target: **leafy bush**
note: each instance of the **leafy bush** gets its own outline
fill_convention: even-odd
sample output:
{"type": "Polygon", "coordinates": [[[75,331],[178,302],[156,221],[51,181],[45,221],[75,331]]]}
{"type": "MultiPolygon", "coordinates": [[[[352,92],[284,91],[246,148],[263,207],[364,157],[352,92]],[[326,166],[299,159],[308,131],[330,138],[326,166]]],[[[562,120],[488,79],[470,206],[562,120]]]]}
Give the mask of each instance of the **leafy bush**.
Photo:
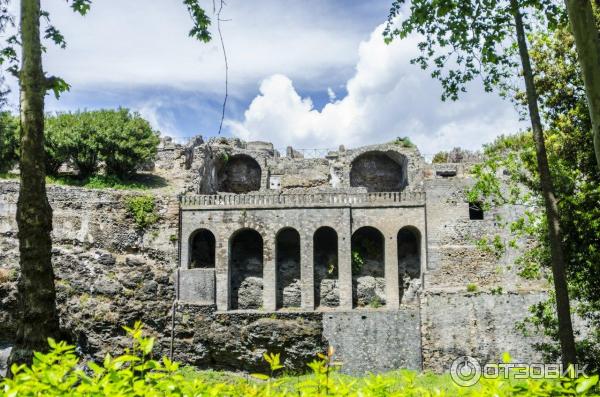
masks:
{"type": "Polygon", "coordinates": [[[131,113],[126,109],[120,109],[116,111],[100,111],[95,114],[95,122],[100,132],[100,151],[102,160],[106,162],[106,171],[108,175],[114,175],[120,178],[126,178],[147,162],[153,159],[156,154],[158,145],[160,141],[157,133],[153,131],[149,123],[136,113],[131,113]]]}
{"type": "Polygon", "coordinates": [[[158,133],[153,130],[147,121],[141,118],[139,114],[133,113],[126,109],[108,110],[87,111],[71,113],[62,113],[47,116],[45,122],[46,146],[46,165],[48,174],[55,175],[62,164],[71,161],[78,170],[80,179],[88,178],[96,172],[101,162],[106,163],[106,174],[123,179],[127,178],[143,165],[154,158],[159,142],[158,133]]]}
{"type": "Polygon", "coordinates": [[[19,122],[17,118],[8,112],[0,112],[0,172],[3,173],[11,170],[18,159],[19,122]]]}
{"type": "Polygon", "coordinates": [[[411,141],[409,137],[397,137],[394,141],[393,143],[397,145],[399,145],[406,148],[413,148],[417,146],[411,141]]]}
{"type": "Polygon", "coordinates": [[[136,224],[140,229],[144,229],[158,221],[159,217],[156,211],[155,198],[151,195],[147,195],[145,196],[139,196],[131,197],[126,200],[126,206],[129,213],[133,217],[136,224]]]}
{"type": "Polygon", "coordinates": [[[52,116],[47,116],[45,121],[46,151],[47,173],[51,175],[55,175],[62,164],[71,161],[79,171],[80,177],[85,178],[93,174],[97,170],[99,158],[98,151],[98,132],[90,120],[92,117],[92,112],[78,112],[76,113],[63,113],[52,116]]]}
{"type": "Polygon", "coordinates": [[[74,346],[49,340],[50,352],[46,354],[35,353],[32,366],[12,365],[13,379],[5,379],[0,382],[0,390],[7,396],[145,396],[288,396],[293,395],[309,397],[314,396],[436,396],[441,397],[460,396],[556,396],[563,395],[598,396],[598,376],[577,379],[539,380],[530,379],[522,381],[498,379],[481,379],[477,385],[470,387],[461,387],[453,384],[448,375],[419,374],[413,371],[403,370],[363,377],[352,377],[338,374],[339,364],[333,361],[333,348],[309,363],[310,375],[299,377],[272,377],[283,369],[279,354],[263,354],[271,369],[271,375],[253,374],[255,381],[236,376],[219,375],[212,372],[198,372],[189,368],[181,368],[180,364],[167,358],[153,359],[152,352],[155,340],[143,335],[142,325],[138,321],[133,328],[124,327],[128,334],[133,340],[132,347],[116,358],[108,354],[102,363],[89,362],[83,363],[76,355],[74,346]]]}
{"type": "Polygon", "coordinates": [[[359,274],[361,271],[365,263],[364,257],[363,256],[359,250],[354,250],[351,252],[352,266],[352,270],[353,274],[359,274]]]}
{"type": "Polygon", "coordinates": [[[467,290],[467,292],[476,292],[478,289],[477,285],[472,283],[469,283],[466,288],[467,290]]]}

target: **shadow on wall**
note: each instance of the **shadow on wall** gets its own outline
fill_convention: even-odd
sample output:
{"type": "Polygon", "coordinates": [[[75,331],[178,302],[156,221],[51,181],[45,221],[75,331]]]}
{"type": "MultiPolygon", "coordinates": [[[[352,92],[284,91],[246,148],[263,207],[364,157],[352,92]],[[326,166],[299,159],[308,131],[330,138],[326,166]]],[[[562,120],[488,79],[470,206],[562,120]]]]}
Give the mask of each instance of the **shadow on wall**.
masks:
{"type": "Polygon", "coordinates": [[[216,242],[214,234],[210,231],[206,229],[199,229],[191,235],[190,244],[190,260],[189,267],[190,269],[199,268],[215,268],[215,246],[216,242]]]}
{"type": "Polygon", "coordinates": [[[277,308],[297,307],[301,307],[301,285],[300,254],[300,235],[294,228],[284,228],[277,234],[276,241],[276,258],[277,280],[277,308]]]}
{"type": "Polygon", "coordinates": [[[257,161],[248,155],[240,154],[229,157],[224,154],[220,161],[221,165],[217,167],[217,178],[218,184],[216,189],[220,192],[225,192],[241,194],[260,190],[261,184],[261,168],[257,161]]]}
{"type": "Polygon", "coordinates": [[[320,227],[313,236],[314,262],[315,306],[332,307],[339,306],[338,258],[338,236],[335,230],[330,227],[320,227]]]}
{"type": "Polygon", "coordinates": [[[398,255],[400,299],[408,300],[413,299],[417,289],[420,287],[421,267],[421,251],[420,253],[421,237],[420,232],[415,228],[411,226],[403,227],[398,233],[397,238],[397,247],[398,255]]]}
{"type": "Polygon", "coordinates": [[[260,234],[256,230],[250,229],[242,229],[233,234],[230,240],[230,262],[229,266],[231,277],[231,309],[260,309],[263,305],[263,240],[260,234]]]}
{"type": "Polygon", "coordinates": [[[385,305],[386,301],[385,280],[385,276],[384,272],[385,266],[384,248],[385,240],[383,234],[375,228],[367,226],[359,229],[354,232],[351,239],[352,267],[352,294],[354,307],[363,307],[368,306],[376,308],[385,305]]]}
{"type": "Polygon", "coordinates": [[[398,192],[403,190],[408,184],[407,171],[407,158],[400,153],[391,151],[387,152],[376,151],[372,151],[361,154],[352,161],[350,175],[350,185],[353,187],[365,187],[368,192],[398,192]]]}

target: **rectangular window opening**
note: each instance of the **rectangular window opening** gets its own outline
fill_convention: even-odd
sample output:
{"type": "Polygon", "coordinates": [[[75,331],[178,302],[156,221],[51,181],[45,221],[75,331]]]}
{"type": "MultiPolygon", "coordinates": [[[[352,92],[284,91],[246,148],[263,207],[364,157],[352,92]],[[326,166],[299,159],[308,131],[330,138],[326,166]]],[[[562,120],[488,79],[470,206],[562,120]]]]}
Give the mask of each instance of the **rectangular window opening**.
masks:
{"type": "Polygon", "coordinates": [[[484,212],[483,207],[481,202],[470,202],[469,205],[469,216],[470,220],[483,220],[484,218],[484,212]]]}

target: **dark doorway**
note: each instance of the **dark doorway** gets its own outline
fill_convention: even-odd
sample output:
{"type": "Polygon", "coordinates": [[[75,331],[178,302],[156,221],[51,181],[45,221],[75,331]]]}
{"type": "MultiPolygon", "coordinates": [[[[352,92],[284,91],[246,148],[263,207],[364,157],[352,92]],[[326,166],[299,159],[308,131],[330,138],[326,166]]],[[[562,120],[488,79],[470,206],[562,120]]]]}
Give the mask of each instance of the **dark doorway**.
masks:
{"type": "Polygon", "coordinates": [[[376,228],[367,226],[359,229],[353,233],[351,243],[352,265],[353,305],[357,307],[368,307],[376,308],[385,305],[386,298],[385,287],[385,242],[383,234],[376,228]]]}
{"type": "Polygon", "coordinates": [[[276,256],[277,278],[277,308],[301,307],[301,281],[300,258],[300,235],[294,228],[285,228],[278,233],[276,239],[276,256]]]}
{"type": "Polygon", "coordinates": [[[313,237],[314,257],[315,306],[333,307],[339,306],[338,264],[338,236],[335,230],[330,227],[321,227],[315,233],[313,237]]]}
{"type": "Polygon", "coordinates": [[[199,229],[193,233],[190,243],[190,257],[189,268],[215,268],[215,237],[213,233],[206,229],[199,229]]]}
{"type": "Polygon", "coordinates": [[[231,309],[260,309],[263,305],[263,240],[260,234],[256,231],[252,229],[242,229],[234,234],[230,241],[230,256],[231,298],[231,309]]]}

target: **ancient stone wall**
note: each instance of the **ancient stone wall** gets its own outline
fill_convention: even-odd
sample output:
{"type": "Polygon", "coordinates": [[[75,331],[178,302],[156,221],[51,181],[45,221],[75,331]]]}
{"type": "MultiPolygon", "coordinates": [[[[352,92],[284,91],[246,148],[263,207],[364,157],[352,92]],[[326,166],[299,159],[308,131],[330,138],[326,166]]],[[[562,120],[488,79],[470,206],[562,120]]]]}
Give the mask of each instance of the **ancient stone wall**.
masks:
{"type": "MultiPolygon", "coordinates": [[[[400,201],[385,202],[383,197],[373,196],[375,201],[362,203],[336,203],[322,204],[317,201],[302,201],[315,198],[311,196],[293,196],[299,202],[273,204],[273,196],[255,196],[256,204],[241,204],[230,197],[224,202],[219,201],[206,204],[187,205],[182,208],[181,247],[181,267],[186,268],[190,265],[191,240],[199,228],[209,230],[216,238],[216,305],[221,310],[244,308],[262,308],[274,311],[277,307],[277,288],[276,237],[280,231],[291,227],[300,235],[300,283],[296,284],[301,290],[302,309],[312,310],[320,303],[331,301],[342,308],[352,309],[353,297],[360,289],[362,300],[354,299],[357,305],[367,305],[366,294],[373,300],[377,290],[384,296],[380,303],[386,303],[393,308],[399,306],[403,290],[400,280],[398,261],[398,231],[405,227],[412,227],[420,235],[425,235],[425,212],[422,204],[400,201]],[[363,228],[371,228],[381,236],[379,259],[382,268],[372,274],[361,274],[352,280],[352,237],[363,228]],[[315,244],[317,231],[324,227],[331,228],[338,237],[333,239],[338,247],[336,254],[337,276],[326,277],[321,272],[329,269],[327,262],[330,258],[322,259],[315,244]],[[238,249],[237,233],[253,231],[260,240],[261,250],[246,255],[238,249]],[[337,288],[338,299],[328,299],[332,288],[337,288]],[[333,278],[338,280],[332,286],[329,281],[333,278]],[[246,304],[239,305],[242,296],[246,304]]],[[[425,238],[420,238],[420,262],[424,266],[426,259],[425,238]]],[[[259,244],[249,244],[256,249],[259,244]]],[[[366,263],[365,270],[371,265],[366,263]]]]}
{"type": "Polygon", "coordinates": [[[199,136],[185,145],[176,144],[168,138],[162,140],[153,169],[170,178],[184,179],[183,191],[205,194],[224,193],[248,193],[259,190],[264,192],[269,190],[296,193],[311,191],[342,191],[355,192],[378,191],[397,191],[419,188],[424,162],[416,148],[409,148],[393,143],[375,145],[349,150],[341,149],[337,151],[329,152],[325,158],[304,158],[291,149],[287,156],[283,156],[273,148],[272,144],[264,142],[244,142],[237,139],[212,138],[206,142],[199,136]]]}
{"type": "MultiPolygon", "coordinates": [[[[514,325],[527,315],[527,307],[543,298],[547,287],[543,282],[522,280],[513,262],[518,253],[510,249],[499,253],[478,248],[476,241],[483,237],[509,239],[497,216],[515,220],[524,209],[510,206],[483,215],[483,219],[471,219],[464,192],[471,184],[469,163],[426,165],[416,149],[389,144],[331,152],[324,159],[303,158],[292,149],[284,158],[268,143],[217,138],[206,142],[199,138],[185,146],[164,140],[153,171],[170,185],[149,193],[97,190],[50,186],[49,199],[54,210],[53,261],[57,278],[58,306],[65,335],[88,357],[100,360],[107,351],[118,352],[128,346],[122,327],[140,318],[157,339],[157,354],[167,354],[171,343],[171,315],[175,315],[175,358],[198,367],[253,371],[267,370],[261,354],[267,351],[281,352],[287,369],[300,370],[330,343],[348,372],[377,371],[403,366],[441,371],[448,368],[453,359],[466,353],[494,362],[504,350],[522,360],[539,358],[514,325]],[[125,207],[126,198],[138,194],[155,194],[159,222],[141,231],[125,207]],[[372,162],[361,163],[370,152],[387,157],[381,178],[367,178],[372,162]],[[383,244],[376,238],[353,241],[352,235],[371,228],[380,233],[383,244]],[[257,163],[261,172],[248,161],[237,168],[235,159],[247,156],[257,163]],[[362,181],[353,184],[352,168],[357,164],[362,181]],[[178,298],[180,303],[173,312],[173,301],[178,298]],[[358,251],[362,264],[352,256],[358,251]]],[[[15,336],[16,284],[19,275],[15,217],[18,183],[0,181],[0,357],[15,336]]]]}
{"type": "Polygon", "coordinates": [[[486,292],[481,293],[453,292],[426,292],[421,297],[420,308],[423,358],[424,367],[437,372],[445,371],[449,369],[453,360],[461,356],[469,356],[477,358],[482,363],[502,363],[502,354],[507,351],[516,363],[533,362],[543,362],[540,353],[533,348],[533,344],[541,340],[537,336],[526,337],[516,330],[516,325],[528,315],[527,308],[547,297],[544,293],[504,293],[499,295],[486,292]]]}

